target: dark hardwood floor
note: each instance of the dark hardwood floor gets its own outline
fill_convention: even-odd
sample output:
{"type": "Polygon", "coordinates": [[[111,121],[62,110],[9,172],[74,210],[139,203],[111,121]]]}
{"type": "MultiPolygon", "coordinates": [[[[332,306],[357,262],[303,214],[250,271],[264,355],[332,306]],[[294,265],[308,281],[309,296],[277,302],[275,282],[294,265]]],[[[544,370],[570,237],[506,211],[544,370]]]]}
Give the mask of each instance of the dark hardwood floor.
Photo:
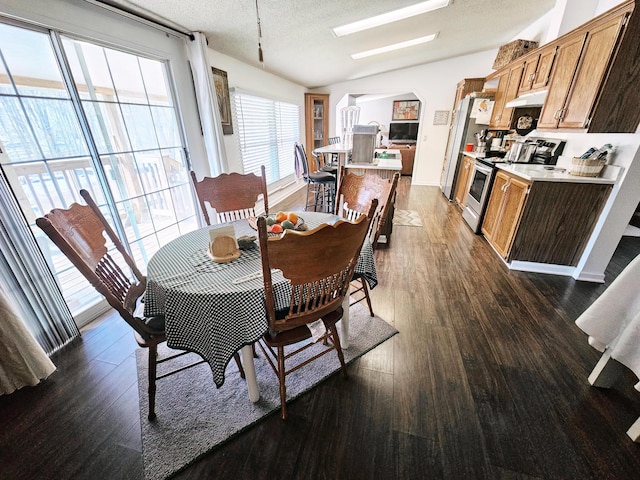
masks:
{"type": "MultiPolygon", "coordinates": [[[[410,186],[410,178],[401,178],[396,208],[418,210],[425,227],[395,227],[389,245],[376,251],[380,285],[371,292],[375,313],[396,326],[401,333],[349,366],[350,380],[336,375],[289,405],[289,421],[282,422],[277,412],[179,473],[178,479],[391,479],[433,478],[438,479],[638,479],[640,468],[640,447],[624,434],[640,414],[640,394],[632,388],[638,379],[627,370],[610,391],[589,387],[587,377],[599,357],[574,322],[640,250],[640,238],[624,237],[609,267],[604,285],[581,282],[565,277],[508,271],[483,238],[472,234],[455,206],[446,201],[437,187],[410,186]]],[[[52,357],[59,370],[41,385],[0,397],[0,479],[143,479],[134,336],[129,327],[114,314],[107,314],[84,329],[82,338],[52,357]]],[[[295,209],[303,202],[301,197],[285,205],[276,205],[274,209],[295,209]]]]}

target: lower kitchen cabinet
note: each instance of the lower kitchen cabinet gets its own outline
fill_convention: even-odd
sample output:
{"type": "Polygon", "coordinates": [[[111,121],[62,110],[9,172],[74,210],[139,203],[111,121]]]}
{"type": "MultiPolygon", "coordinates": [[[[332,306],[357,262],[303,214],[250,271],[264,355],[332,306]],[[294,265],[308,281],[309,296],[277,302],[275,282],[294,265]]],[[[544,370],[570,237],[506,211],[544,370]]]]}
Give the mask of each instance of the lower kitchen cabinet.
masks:
{"type": "Polygon", "coordinates": [[[466,202],[467,193],[469,192],[469,185],[475,161],[473,158],[466,155],[462,155],[462,163],[458,178],[456,185],[455,198],[454,196],[456,202],[460,208],[464,209],[466,202]]]}
{"type": "Polygon", "coordinates": [[[518,176],[498,170],[482,226],[482,232],[498,253],[508,262],[515,261],[571,266],[577,265],[612,188],[612,184],[573,182],[539,181],[528,181],[518,176]]]}
{"type": "Polygon", "coordinates": [[[500,255],[506,259],[520,222],[520,218],[527,199],[530,183],[518,177],[498,171],[495,179],[482,226],[482,232],[500,255]]]}

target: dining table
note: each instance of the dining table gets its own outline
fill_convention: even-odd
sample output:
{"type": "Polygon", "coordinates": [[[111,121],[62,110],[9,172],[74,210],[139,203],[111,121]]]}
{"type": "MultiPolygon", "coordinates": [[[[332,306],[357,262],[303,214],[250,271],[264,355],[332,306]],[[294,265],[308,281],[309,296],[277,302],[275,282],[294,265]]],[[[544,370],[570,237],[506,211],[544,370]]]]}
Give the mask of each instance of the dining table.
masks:
{"type": "MultiPolygon", "coordinates": [[[[576,325],[587,334],[589,344],[603,354],[587,379],[591,385],[602,388],[610,388],[620,374],[623,366],[629,369],[640,379],[640,296],[637,289],[640,284],[640,254],[629,263],[602,294],[575,321],[576,325]]],[[[628,436],[636,442],[640,441],[640,417],[627,431],[628,436]]],[[[640,392],[640,381],[634,387],[640,392]]]]}
{"type": "MultiPolygon", "coordinates": [[[[214,382],[219,389],[224,383],[226,366],[236,352],[241,351],[250,400],[256,403],[260,398],[254,364],[254,350],[252,345],[266,333],[268,328],[264,299],[265,299],[261,259],[254,222],[245,219],[232,222],[236,237],[256,236],[255,248],[243,250],[237,259],[218,264],[209,257],[210,230],[216,226],[206,227],[184,234],[161,247],[147,263],[147,283],[144,300],[144,315],[149,317],[161,315],[165,317],[166,344],[171,348],[193,352],[201,356],[211,367],[214,382]]],[[[365,240],[355,270],[365,278],[370,288],[377,286],[377,275],[373,250],[369,241],[365,240]]],[[[288,282],[279,271],[272,271],[277,308],[288,307],[288,282]]],[[[322,224],[335,222],[340,218],[332,213],[296,212],[310,230],[322,224]]],[[[344,313],[341,323],[341,347],[349,347],[349,295],[343,302],[344,313]]]]}

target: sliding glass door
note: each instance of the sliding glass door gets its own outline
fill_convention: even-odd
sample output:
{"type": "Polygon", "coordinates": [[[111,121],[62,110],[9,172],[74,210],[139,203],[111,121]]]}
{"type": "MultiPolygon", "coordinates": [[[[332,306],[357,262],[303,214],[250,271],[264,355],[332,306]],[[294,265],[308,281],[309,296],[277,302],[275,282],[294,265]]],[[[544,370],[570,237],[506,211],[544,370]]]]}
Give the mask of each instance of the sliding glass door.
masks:
{"type": "Polygon", "coordinates": [[[198,226],[188,174],[189,168],[179,115],[171,86],[169,64],[165,62],[69,37],[56,32],[0,23],[0,140],[4,153],[0,157],[2,169],[75,317],[101,300],[89,285],[35,225],[35,219],[54,208],[65,208],[74,202],[80,202],[79,189],[88,189],[126,243],[143,272],[148,259],[162,244],[198,226]]]}

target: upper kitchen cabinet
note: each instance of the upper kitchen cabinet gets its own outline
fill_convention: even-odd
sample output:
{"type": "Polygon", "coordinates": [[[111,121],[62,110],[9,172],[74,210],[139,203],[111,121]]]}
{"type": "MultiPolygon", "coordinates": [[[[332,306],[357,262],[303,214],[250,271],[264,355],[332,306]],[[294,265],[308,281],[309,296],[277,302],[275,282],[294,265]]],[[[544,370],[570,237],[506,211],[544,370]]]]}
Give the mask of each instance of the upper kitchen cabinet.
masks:
{"type": "Polygon", "coordinates": [[[466,78],[457,83],[456,94],[454,101],[452,113],[457,111],[459,101],[463,98],[468,94],[474,92],[478,92],[482,91],[485,83],[485,78],[466,78]]]}
{"type": "Polygon", "coordinates": [[[507,130],[510,128],[513,108],[505,106],[507,103],[517,97],[523,71],[525,66],[522,60],[510,65],[510,69],[499,77],[498,86],[495,95],[494,105],[490,122],[490,128],[496,129],[507,130]]]}
{"type": "Polygon", "coordinates": [[[557,54],[557,60],[550,86],[538,123],[537,128],[542,129],[557,128],[560,121],[560,114],[567,98],[568,93],[571,86],[584,42],[585,34],[575,37],[559,46],[557,54]]]}
{"type": "MultiPolygon", "coordinates": [[[[315,94],[305,93],[305,124],[306,146],[306,153],[308,158],[312,158],[310,153],[317,148],[328,145],[329,129],[329,119],[328,115],[329,105],[329,94],[315,94]]],[[[310,170],[315,171],[316,167],[315,162],[309,162],[310,170]]]]}
{"type": "Polygon", "coordinates": [[[614,8],[559,39],[556,43],[558,48],[547,97],[543,106],[537,129],[570,129],[598,133],[634,133],[640,121],[640,91],[637,87],[640,81],[640,52],[637,39],[640,32],[640,16],[634,8],[636,2],[628,1],[614,8]]]}
{"type": "Polygon", "coordinates": [[[536,49],[534,54],[529,55],[526,59],[521,81],[518,92],[520,94],[528,93],[546,88],[548,84],[557,50],[557,46],[553,45],[548,47],[543,47],[536,49]]]}

